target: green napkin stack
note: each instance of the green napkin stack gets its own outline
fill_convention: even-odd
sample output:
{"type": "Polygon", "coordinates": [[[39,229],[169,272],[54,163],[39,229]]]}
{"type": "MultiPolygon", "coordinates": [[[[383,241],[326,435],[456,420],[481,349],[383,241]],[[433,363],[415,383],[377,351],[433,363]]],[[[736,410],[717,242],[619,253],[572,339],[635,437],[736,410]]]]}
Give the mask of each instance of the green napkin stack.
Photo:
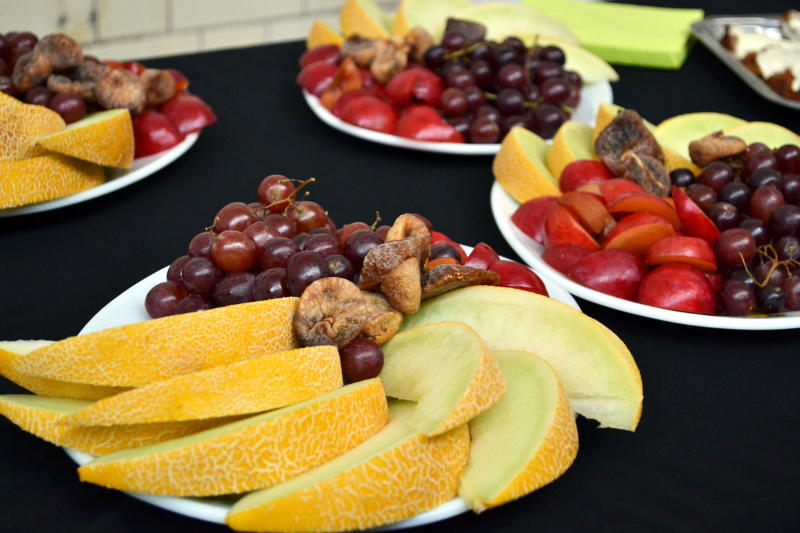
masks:
{"type": "Polygon", "coordinates": [[[680,68],[689,50],[692,23],[703,18],[703,10],[696,9],[661,8],[602,2],[579,2],[567,0],[523,0],[523,2],[560,20],[581,40],[581,45],[611,63],[670,69],[680,68]]]}

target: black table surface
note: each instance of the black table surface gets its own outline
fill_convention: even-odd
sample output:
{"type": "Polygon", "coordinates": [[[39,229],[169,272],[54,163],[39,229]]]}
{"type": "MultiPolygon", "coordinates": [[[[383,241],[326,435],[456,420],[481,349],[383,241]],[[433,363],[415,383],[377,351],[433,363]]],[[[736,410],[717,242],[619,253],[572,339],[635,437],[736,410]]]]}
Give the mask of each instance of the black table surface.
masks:
{"type": "MultiPolygon", "coordinates": [[[[152,177],[101,198],[59,210],[0,220],[0,339],[61,338],[75,334],[100,308],[128,287],[184,253],[189,238],[211,222],[214,213],[228,201],[252,201],[261,178],[272,173],[319,178],[311,192],[337,222],[372,220],[377,209],[387,221],[406,211],[425,213],[440,230],[462,243],[487,242],[503,255],[516,257],[496,228],[489,208],[490,158],[427,154],[373,144],[335,131],[312,116],[294,82],[301,42],[152,60],[150,66],[179,68],[192,80],[192,89],[212,105],[220,118],[186,155],[152,177]]],[[[597,428],[595,423],[579,418],[580,451],[573,466],[554,483],[517,501],[479,515],[467,514],[421,528],[427,531],[800,531],[800,429],[800,362],[795,331],[740,332],[683,326],[631,315],[579,300],[582,310],[614,330],[634,353],[643,377],[645,399],[642,421],[636,433],[597,428]]],[[[20,430],[3,418],[0,422],[0,531],[106,532],[111,531],[224,531],[224,527],[167,512],[117,492],[78,482],[74,464],[62,450],[20,430]]],[[[675,114],[698,111],[725,112],[750,120],[772,121],[800,132],[799,112],[763,100],[699,44],[695,45],[682,69],[673,71],[618,67],[622,79],[613,86],[615,101],[656,123],[675,114]]],[[[676,7],[705,7],[707,14],[780,12],[790,6],[773,0],[757,3],[647,2],[676,7]]],[[[23,392],[12,384],[1,382],[0,393],[23,392]]]]}

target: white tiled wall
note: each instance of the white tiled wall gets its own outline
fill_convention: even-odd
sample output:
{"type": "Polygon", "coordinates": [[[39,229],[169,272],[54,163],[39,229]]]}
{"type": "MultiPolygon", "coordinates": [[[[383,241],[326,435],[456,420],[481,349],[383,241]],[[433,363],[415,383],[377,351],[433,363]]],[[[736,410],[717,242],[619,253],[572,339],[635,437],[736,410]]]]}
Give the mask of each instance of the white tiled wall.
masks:
{"type": "MultiPolygon", "coordinates": [[[[299,39],[304,39],[315,17],[338,26],[338,10],[344,0],[0,0],[0,32],[29,30],[41,35],[58,31],[71,35],[83,44],[85,52],[106,59],[129,60],[299,39]]],[[[389,12],[397,8],[398,0],[377,0],[389,12]]]]}

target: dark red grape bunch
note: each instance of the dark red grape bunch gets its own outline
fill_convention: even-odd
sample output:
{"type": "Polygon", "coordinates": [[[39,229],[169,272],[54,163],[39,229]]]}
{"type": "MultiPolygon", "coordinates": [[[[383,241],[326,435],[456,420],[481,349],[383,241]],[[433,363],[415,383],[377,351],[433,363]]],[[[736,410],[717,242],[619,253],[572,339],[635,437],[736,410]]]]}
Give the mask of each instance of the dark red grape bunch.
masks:
{"type": "Polygon", "coordinates": [[[448,122],[472,143],[497,143],[513,126],[522,126],[545,138],[551,138],[579,104],[582,81],[579,74],[564,68],[566,57],[562,49],[556,46],[540,46],[536,44],[529,48],[517,37],[508,37],[501,43],[483,40],[472,42],[456,30],[450,30],[444,36],[440,45],[430,46],[424,57],[425,65],[442,77],[447,88],[442,92],[440,107],[448,122]]]}

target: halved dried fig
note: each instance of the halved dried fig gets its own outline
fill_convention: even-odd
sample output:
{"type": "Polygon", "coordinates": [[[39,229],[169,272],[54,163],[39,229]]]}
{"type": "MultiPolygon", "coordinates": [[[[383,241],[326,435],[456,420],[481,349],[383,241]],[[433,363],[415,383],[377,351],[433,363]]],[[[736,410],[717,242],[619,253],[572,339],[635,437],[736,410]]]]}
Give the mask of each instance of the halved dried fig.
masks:
{"type": "Polygon", "coordinates": [[[425,222],[414,214],[406,213],[399,216],[389,230],[386,236],[386,241],[400,240],[412,235],[426,235],[430,236],[430,232],[425,222]]]}
{"type": "Polygon", "coordinates": [[[77,80],[73,80],[66,76],[58,74],[51,74],[47,79],[47,88],[56,93],[63,93],[76,94],[86,101],[95,102],[95,95],[94,91],[95,87],[95,82],[86,82],[77,80]]]}
{"type": "Polygon", "coordinates": [[[671,182],[669,176],[663,163],[654,157],[634,151],[628,151],[621,155],[621,162],[624,166],[625,171],[623,177],[637,182],[646,192],[661,197],[665,197],[669,196],[671,182]]]}
{"type": "Polygon", "coordinates": [[[363,336],[372,340],[378,344],[383,344],[392,338],[398,331],[402,323],[403,317],[402,313],[391,307],[387,299],[382,295],[374,292],[366,291],[362,291],[366,306],[366,322],[361,332],[363,336]]]}
{"type": "Polygon", "coordinates": [[[419,308],[421,300],[421,278],[419,261],[415,258],[409,258],[398,265],[383,281],[380,286],[381,292],[384,294],[391,306],[405,314],[410,314],[416,312],[419,308]]]}
{"type": "Polygon", "coordinates": [[[36,45],[34,50],[46,55],[50,61],[54,71],[58,72],[70,69],[79,65],[83,59],[83,54],[79,43],[64,33],[56,33],[47,35],[40,39],[36,45]]]}
{"type": "Polygon", "coordinates": [[[421,63],[424,62],[424,55],[428,48],[434,44],[433,38],[427,30],[420,26],[413,26],[404,37],[404,42],[410,46],[410,50],[409,52],[414,61],[421,63]]]}
{"type": "Polygon", "coordinates": [[[175,94],[175,79],[170,73],[165,70],[146,68],[139,76],[145,88],[146,100],[147,106],[151,106],[158,105],[165,102],[175,94]]]}
{"type": "Polygon", "coordinates": [[[351,282],[345,279],[336,277],[326,277],[311,283],[302,294],[293,321],[295,331],[303,346],[334,345],[340,348],[346,345],[360,333],[366,321],[366,308],[364,298],[360,290],[351,282]]]}
{"type": "Polygon", "coordinates": [[[349,37],[344,43],[341,49],[341,53],[343,57],[352,57],[358,65],[363,68],[368,68],[378,53],[384,49],[387,45],[386,41],[378,39],[369,39],[356,34],[349,37]]]}
{"type": "Polygon", "coordinates": [[[421,278],[422,294],[422,299],[428,298],[463,287],[475,285],[497,285],[500,281],[500,277],[496,272],[457,264],[444,264],[426,271],[421,278]]]}
{"type": "Polygon", "coordinates": [[[137,75],[125,69],[117,68],[109,72],[97,82],[95,93],[99,104],[105,109],[128,108],[132,113],[137,114],[144,110],[146,101],[145,87],[137,75]]]}
{"type": "Polygon", "coordinates": [[[723,136],[722,131],[718,131],[696,140],[689,143],[689,151],[692,162],[701,167],[703,167],[716,160],[723,159],[740,153],[746,150],[747,144],[741,138],[730,136],[723,136]]]}
{"type": "Polygon", "coordinates": [[[418,264],[424,265],[430,255],[431,245],[430,235],[412,235],[403,239],[383,243],[371,249],[365,256],[359,279],[359,286],[363,289],[369,289],[380,284],[388,274],[404,261],[412,257],[417,258],[418,264]]]}
{"type": "Polygon", "coordinates": [[[20,57],[14,67],[11,77],[12,82],[18,91],[24,92],[35,86],[39,85],[49,77],[53,70],[52,61],[44,54],[35,50],[31,50],[20,57]]]}
{"type": "Polygon", "coordinates": [[[625,175],[626,165],[621,159],[623,154],[632,151],[639,155],[645,155],[656,159],[663,163],[664,159],[663,151],[652,133],[648,130],[639,114],[632,110],[627,109],[622,111],[604,128],[595,141],[595,152],[601,160],[611,171],[614,175],[621,177],[625,175]]]}

